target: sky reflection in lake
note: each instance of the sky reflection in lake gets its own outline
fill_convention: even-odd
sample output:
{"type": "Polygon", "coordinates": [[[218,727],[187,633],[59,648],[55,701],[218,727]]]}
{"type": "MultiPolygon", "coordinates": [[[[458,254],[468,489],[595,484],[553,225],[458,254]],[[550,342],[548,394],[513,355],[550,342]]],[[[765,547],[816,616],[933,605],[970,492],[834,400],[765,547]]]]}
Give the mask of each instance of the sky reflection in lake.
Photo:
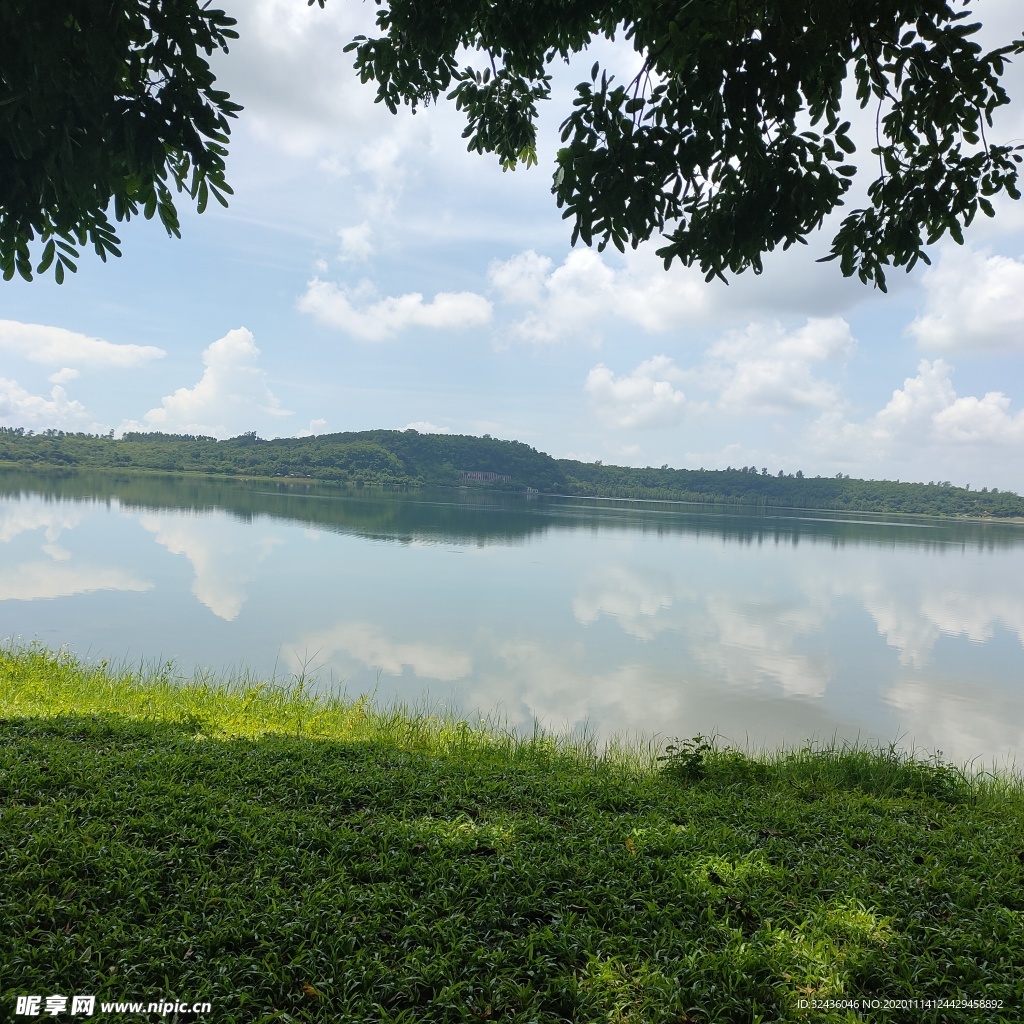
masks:
{"type": "Polygon", "coordinates": [[[1021,757],[1024,745],[1024,527],[774,511],[762,516],[697,507],[503,496],[468,492],[368,496],[262,485],[90,476],[0,475],[0,634],[68,646],[87,657],[176,662],[181,667],[312,675],[319,686],[416,702],[425,698],[498,714],[523,727],[536,718],[556,729],[588,727],[602,736],[629,731],[671,737],[716,732],[739,744],[799,744],[811,738],[896,740],[959,759],[1021,757]]]}

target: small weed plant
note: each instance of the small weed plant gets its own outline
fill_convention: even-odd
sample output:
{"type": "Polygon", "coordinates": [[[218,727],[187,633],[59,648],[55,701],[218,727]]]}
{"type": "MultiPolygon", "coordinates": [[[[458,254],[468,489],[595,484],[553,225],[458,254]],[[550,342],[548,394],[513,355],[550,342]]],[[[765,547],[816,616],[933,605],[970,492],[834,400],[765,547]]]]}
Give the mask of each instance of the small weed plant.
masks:
{"type": "Polygon", "coordinates": [[[715,751],[714,740],[699,734],[691,738],[683,740],[678,738],[665,746],[665,754],[658,757],[657,761],[663,763],[662,770],[665,774],[689,781],[698,781],[707,775],[707,757],[715,751]]]}

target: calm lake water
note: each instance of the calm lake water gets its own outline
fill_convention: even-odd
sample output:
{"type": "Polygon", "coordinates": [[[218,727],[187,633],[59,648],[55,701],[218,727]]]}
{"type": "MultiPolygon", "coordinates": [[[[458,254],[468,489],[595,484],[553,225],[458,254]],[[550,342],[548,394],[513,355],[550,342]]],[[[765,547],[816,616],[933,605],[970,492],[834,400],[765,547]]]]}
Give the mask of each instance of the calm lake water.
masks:
{"type": "Polygon", "coordinates": [[[84,657],[175,662],[182,672],[248,670],[282,679],[304,670],[321,687],[417,702],[425,697],[527,726],[536,718],[551,728],[685,737],[716,732],[738,745],[799,744],[810,739],[896,740],[958,760],[1024,758],[1024,526],[774,510],[752,516],[723,508],[452,491],[384,494],[313,487],[82,474],[40,476],[0,471],[0,635],[67,647],[84,657]]]}

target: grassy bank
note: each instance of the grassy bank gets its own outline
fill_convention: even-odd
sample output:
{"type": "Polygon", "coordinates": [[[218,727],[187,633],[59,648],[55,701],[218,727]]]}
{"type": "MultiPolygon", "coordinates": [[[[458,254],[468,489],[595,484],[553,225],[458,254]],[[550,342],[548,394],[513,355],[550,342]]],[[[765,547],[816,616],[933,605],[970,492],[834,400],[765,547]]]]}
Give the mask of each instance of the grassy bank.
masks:
{"type": "Polygon", "coordinates": [[[210,1001],[213,1021],[471,1022],[1020,1021],[1024,1016],[1024,791],[1019,780],[978,776],[882,750],[805,750],[756,759],[696,742],[680,743],[660,761],[644,749],[604,753],[541,736],[517,738],[480,724],[354,702],[320,701],[296,688],[174,680],[169,669],[138,675],[33,649],[0,651],[0,919],[0,1017],[11,1019],[17,995],[92,994],[100,1001],[210,1001]],[[989,1000],[989,1006],[866,1007],[869,1000],[989,1000]],[[828,1000],[861,1000],[860,1010],[812,1005],[828,1000]]]}

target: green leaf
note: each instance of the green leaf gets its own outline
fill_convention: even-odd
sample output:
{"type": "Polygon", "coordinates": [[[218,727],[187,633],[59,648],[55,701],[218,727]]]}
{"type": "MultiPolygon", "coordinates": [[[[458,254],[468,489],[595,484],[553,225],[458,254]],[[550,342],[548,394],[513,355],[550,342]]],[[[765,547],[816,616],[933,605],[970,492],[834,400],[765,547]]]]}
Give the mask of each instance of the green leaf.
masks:
{"type": "Polygon", "coordinates": [[[40,261],[35,271],[40,274],[45,273],[53,262],[56,252],[55,240],[51,238],[47,243],[45,247],[40,261]]]}
{"type": "Polygon", "coordinates": [[[845,134],[836,134],[836,141],[839,146],[845,153],[850,154],[854,153],[856,150],[856,146],[852,140],[845,134]]]}

